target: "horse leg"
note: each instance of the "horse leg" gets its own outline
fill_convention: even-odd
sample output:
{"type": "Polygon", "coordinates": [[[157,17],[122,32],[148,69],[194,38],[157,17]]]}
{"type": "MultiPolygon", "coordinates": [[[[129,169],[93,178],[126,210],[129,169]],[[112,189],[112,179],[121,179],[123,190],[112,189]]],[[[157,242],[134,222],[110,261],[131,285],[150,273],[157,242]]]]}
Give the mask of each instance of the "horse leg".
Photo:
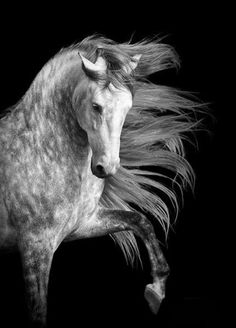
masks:
{"type": "Polygon", "coordinates": [[[145,293],[145,297],[153,313],[157,314],[161,303],[165,296],[165,283],[169,272],[169,268],[155,236],[154,230],[151,224],[146,217],[136,212],[104,209],[105,210],[99,210],[96,220],[91,220],[90,222],[86,222],[84,229],[80,230],[80,233],[83,233],[83,236],[88,237],[99,236],[110,233],[113,233],[126,230],[131,230],[142,239],[146,246],[151,264],[151,271],[153,279],[153,283],[146,286],[145,293]]]}
{"type": "Polygon", "coordinates": [[[20,250],[22,261],[24,279],[25,281],[26,295],[29,314],[32,327],[46,327],[47,303],[47,292],[49,277],[50,269],[53,256],[53,249],[45,238],[39,239],[40,238],[35,236],[30,238],[23,238],[20,242],[20,250]]]}

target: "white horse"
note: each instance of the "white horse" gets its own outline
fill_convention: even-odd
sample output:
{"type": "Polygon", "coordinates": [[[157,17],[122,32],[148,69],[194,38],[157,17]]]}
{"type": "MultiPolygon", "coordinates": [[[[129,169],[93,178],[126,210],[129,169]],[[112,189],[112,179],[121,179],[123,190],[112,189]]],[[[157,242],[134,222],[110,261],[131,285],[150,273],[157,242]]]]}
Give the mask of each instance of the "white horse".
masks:
{"type": "Polygon", "coordinates": [[[46,323],[47,293],[49,274],[54,253],[62,241],[111,234],[118,242],[127,258],[132,262],[135,254],[139,256],[137,245],[133,233],[140,237],[146,245],[151,263],[153,282],[146,286],[145,296],[153,312],[157,313],[159,306],[165,295],[165,283],[169,270],[156,238],[152,225],[143,213],[150,213],[162,226],[167,233],[169,225],[169,214],[168,207],[155,190],[166,194],[178,210],[175,192],[162,183],[150,178],[149,175],[163,178],[163,170],[175,172],[172,178],[174,183],[181,187],[182,183],[193,184],[193,171],[184,157],[182,139],[186,138],[185,132],[192,130],[195,124],[190,116],[196,104],[174,89],[155,85],[147,80],[148,75],[178,64],[175,53],[170,47],[155,40],[147,40],[134,44],[118,44],[103,37],[91,36],[78,44],[62,50],[43,67],[24,96],[0,121],[0,243],[2,247],[16,246],[21,253],[30,316],[33,323],[43,327],[46,323]],[[132,208],[135,204],[139,211],[132,208]]]}

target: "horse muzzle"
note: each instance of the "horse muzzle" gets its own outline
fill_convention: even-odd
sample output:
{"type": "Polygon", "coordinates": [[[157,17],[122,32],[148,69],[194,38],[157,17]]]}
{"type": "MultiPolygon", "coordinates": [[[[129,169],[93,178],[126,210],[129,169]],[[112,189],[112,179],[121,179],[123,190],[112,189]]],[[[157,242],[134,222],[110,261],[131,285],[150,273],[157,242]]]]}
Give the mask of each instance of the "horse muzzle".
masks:
{"type": "Polygon", "coordinates": [[[92,160],[91,166],[91,170],[93,174],[97,177],[102,179],[110,176],[115,175],[120,166],[120,161],[118,161],[114,163],[110,163],[108,164],[103,161],[99,161],[95,163],[94,164],[92,160]]]}

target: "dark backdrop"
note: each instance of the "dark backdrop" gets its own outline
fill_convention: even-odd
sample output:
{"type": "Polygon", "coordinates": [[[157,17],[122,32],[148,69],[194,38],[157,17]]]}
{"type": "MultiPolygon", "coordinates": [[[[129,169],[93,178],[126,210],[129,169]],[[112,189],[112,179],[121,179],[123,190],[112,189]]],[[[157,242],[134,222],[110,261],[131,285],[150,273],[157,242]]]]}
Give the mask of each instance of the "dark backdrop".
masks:
{"type": "MultiPolygon", "coordinates": [[[[198,136],[199,151],[190,148],[187,156],[197,175],[194,197],[190,191],[184,194],[185,202],[173,231],[169,233],[168,246],[164,250],[171,268],[171,274],[167,284],[167,297],[157,317],[151,314],[143,297],[144,286],[150,281],[150,268],[145,248],[139,243],[143,260],[143,271],[139,265],[133,269],[127,266],[120,250],[109,237],[75,242],[61,246],[55,254],[50,280],[49,293],[49,321],[52,326],[82,327],[103,326],[112,327],[116,324],[132,327],[139,325],[146,327],[220,327],[222,301],[224,296],[224,283],[222,279],[224,259],[221,243],[230,220],[225,210],[228,200],[225,175],[227,160],[222,154],[226,143],[226,119],[229,115],[229,109],[221,99],[223,86],[226,81],[223,77],[224,66],[222,41],[227,33],[227,17],[222,8],[199,6],[192,6],[175,9],[155,7],[151,6],[145,9],[136,7],[128,11],[122,5],[111,4],[103,10],[91,4],[87,9],[71,7],[64,10],[60,15],[55,11],[49,14],[46,7],[32,8],[32,12],[14,9],[15,15],[10,11],[2,11],[2,15],[6,18],[1,24],[1,110],[17,102],[27,89],[35,76],[49,58],[62,48],[95,32],[101,33],[119,42],[127,41],[134,32],[133,41],[158,34],[167,35],[164,41],[174,46],[181,57],[182,65],[179,72],[171,71],[154,76],[155,82],[169,85],[196,92],[203,101],[210,102],[210,108],[216,119],[214,123],[207,121],[212,132],[211,136],[203,133],[198,136]]],[[[8,323],[0,327],[9,327],[14,324],[25,323],[25,310],[20,262],[18,255],[1,255],[0,272],[0,319],[8,323]]]]}

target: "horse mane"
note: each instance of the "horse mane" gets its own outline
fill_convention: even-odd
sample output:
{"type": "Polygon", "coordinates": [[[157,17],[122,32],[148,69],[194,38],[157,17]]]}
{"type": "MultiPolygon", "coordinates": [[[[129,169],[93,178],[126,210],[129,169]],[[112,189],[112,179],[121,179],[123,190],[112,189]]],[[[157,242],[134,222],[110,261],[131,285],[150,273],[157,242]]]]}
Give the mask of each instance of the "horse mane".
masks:
{"type": "MultiPolygon", "coordinates": [[[[183,189],[188,186],[193,189],[195,177],[193,169],[185,157],[184,143],[189,140],[187,135],[199,127],[201,121],[197,117],[197,112],[201,112],[203,105],[193,97],[190,93],[181,91],[174,88],[155,84],[148,80],[149,76],[162,70],[179,67],[179,60],[177,54],[171,46],[161,43],[158,38],[150,39],[145,39],[139,42],[131,44],[130,42],[118,44],[111,40],[94,35],[85,39],[79,44],[72,47],[83,50],[88,59],[95,62],[98,49],[107,62],[109,73],[109,81],[118,86],[132,84],[135,91],[132,108],[127,115],[121,135],[120,157],[121,167],[114,176],[105,179],[105,187],[100,201],[100,205],[107,208],[126,210],[134,210],[147,215],[152,219],[157,220],[164,230],[166,238],[171,225],[170,208],[176,213],[175,218],[177,217],[179,206],[179,193],[182,199],[183,189]],[[140,62],[129,79],[122,68],[129,63],[135,54],[142,54],[140,62]]],[[[112,237],[119,244],[127,260],[133,264],[136,255],[140,259],[138,247],[133,232],[128,232],[113,233],[112,237]]]]}

